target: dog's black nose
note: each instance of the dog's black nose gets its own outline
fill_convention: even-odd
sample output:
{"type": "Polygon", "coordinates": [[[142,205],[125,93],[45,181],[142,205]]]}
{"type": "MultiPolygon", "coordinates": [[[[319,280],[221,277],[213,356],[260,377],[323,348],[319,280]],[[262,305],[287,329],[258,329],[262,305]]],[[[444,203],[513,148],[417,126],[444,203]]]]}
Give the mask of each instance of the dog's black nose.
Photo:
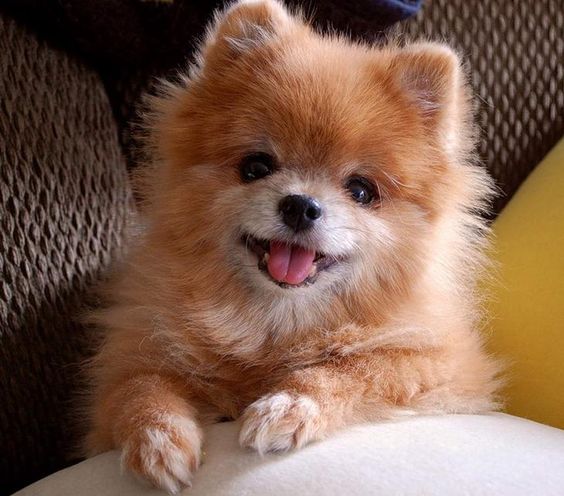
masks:
{"type": "Polygon", "coordinates": [[[280,200],[279,209],[285,224],[297,232],[303,230],[310,228],[316,220],[320,218],[322,214],[322,209],[318,202],[313,198],[303,195],[289,195],[280,200]]]}

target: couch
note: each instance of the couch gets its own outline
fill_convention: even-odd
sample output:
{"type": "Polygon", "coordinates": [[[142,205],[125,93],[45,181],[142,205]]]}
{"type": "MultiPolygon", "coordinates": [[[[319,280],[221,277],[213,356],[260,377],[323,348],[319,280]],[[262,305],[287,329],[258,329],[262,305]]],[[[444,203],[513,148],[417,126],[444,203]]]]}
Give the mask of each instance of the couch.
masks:
{"type": "MultiPolygon", "coordinates": [[[[141,91],[155,74],[150,64],[133,64],[126,70],[105,59],[101,61],[36,28],[16,10],[0,5],[0,385],[0,494],[8,494],[67,466],[75,465],[25,490],[22,494],[151,494],[120,475],[115,452],[81,463],[71,454],[79,436],[80,414],[72,405],[81,386],[79,365],[91,350],[92,330],[80,323],[80,310],[97,302],[92,289],[122,252],[123,234],[135,201],[127,178],[137,153],[130,132],[131,115],[141,91]]],[[[430,493],[505,494],[562,494],[563,431],[503,414],[488,416],[415,419],[400,423],[356,427],[294,456],[259,459],[235,448],[233,423],[210,427],[209,455],[192,494],[288,494],[292,492],[328,494],[413,494],[430,493]],[[205,480],[206,471],[224,476],[215,486],[205,480]],[[265,493],[266,481],[275,481],[275,473],[282,476],[265,493]],[[445,445],[440,439],[450,439],[453,445],[445,445]]],[[[521,184],[564,133],[564,15],[560,0],[511,2],[504,0],[428,0],[417,17],[399,26],[400,36],[449,40],[468,58],[471,82],[477,95],[477,118],[483,132],[478,151],[502,192],[494,206],[493,216],[501,212],[521,184]]]]}

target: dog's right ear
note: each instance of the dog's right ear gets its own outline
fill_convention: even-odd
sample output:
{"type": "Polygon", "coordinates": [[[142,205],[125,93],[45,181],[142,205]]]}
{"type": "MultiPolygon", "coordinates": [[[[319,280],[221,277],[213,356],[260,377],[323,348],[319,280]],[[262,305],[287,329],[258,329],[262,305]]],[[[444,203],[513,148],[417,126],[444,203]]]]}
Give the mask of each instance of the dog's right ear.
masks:
{"type": "Polygon", "coordinates": [[[205,67],[219,68],[248,51],[261,46],[276,38],[288,33],[300,22],[290,14],[282,4],[275,0],[239,0],[224,10],[216,13],[215,19],[207,30],[206,37],[201,48],[201,60],[205,67]]]}

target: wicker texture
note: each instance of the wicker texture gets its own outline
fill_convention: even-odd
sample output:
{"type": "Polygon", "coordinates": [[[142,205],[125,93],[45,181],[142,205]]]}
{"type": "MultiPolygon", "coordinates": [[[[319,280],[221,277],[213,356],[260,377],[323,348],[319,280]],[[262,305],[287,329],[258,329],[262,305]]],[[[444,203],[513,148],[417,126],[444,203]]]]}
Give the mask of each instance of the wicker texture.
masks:
{"type": "Polygon", "coordinates": [[[8,19],[0,18],[0,253],[0,387],[1,395],[0,422],[0,493],[6,493],[62,467],[68,454],[72,436],[69,430],[69,403],[77,378],[76,365],[80,358],[85,336],[84,329],[74,322],[88,289],[115,255],[122,237],[129,195],[125,170],[110,107],[103,86],[96,75],[65,55],[48,48],[8,19]]]}
{"type": "Polygon", "coordinates": [[[526,1],[498,0],[494,1],[472,0],[428,0],[418,16],[401,27],[411,38],[426,37],[435,40],[444,40],[458,48],[469,63],[472,85],[477,96],[478,120],[482,133],[479,149],[485,164],[496,180],[502,192],[495,205],[496,212],[500,211],[529,173],[564,134],[564,2],[560,0],[536,0],[526,1]]]}

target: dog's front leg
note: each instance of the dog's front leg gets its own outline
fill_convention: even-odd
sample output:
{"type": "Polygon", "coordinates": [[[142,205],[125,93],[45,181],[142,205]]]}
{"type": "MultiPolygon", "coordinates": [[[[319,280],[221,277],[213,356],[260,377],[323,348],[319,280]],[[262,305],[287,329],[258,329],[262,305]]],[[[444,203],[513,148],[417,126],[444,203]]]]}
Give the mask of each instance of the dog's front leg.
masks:
{"type": "Polygon", "coordinates": [[[420,351],[405,349],[386,349],[330,358],[325,362],[293,371],[266,395],[251,404],[243,413],[240,440],[241,444],[261,452],[289,450],[322,438],[327,434],[345,425],[418,413],[475,413],[488,411],[496,408],[494,393],[498,385],[496,378],[499,368],[496,362],[480,352],[480,348],[469,346],[461,350],[443,349],[420,351]]]}
{"type": "Polygon", "coordinates": [[[100,386],[96,392],[96,400],[93,416],[93,423],[87,442],[90,454],[95,454],[116,447],[122,449],[121,462],[122,468],[130,471],[136,475],[171,493],[177,493],[183,486],[190,485],[193,473],[199,464],[202,436],[195,408],[188,402],[185,381],[155,373],[133,375],[122,382],[110,383],[100,386]]]}
{"type": "Polygon", "coordinates": [[[249,406],[243,413],[240,437],[241,446],[252,448],[261,453],[272,451],[285,451],[302,446],[312,441],[322,439],[329,432],[349,423],[353,423],[358,417],[358,407],[362,402],[365,388],[358,381],[358,372],[341,363],[333,362],[313,366],[292,372],[268,394],[260,398],[249,406]]]}

